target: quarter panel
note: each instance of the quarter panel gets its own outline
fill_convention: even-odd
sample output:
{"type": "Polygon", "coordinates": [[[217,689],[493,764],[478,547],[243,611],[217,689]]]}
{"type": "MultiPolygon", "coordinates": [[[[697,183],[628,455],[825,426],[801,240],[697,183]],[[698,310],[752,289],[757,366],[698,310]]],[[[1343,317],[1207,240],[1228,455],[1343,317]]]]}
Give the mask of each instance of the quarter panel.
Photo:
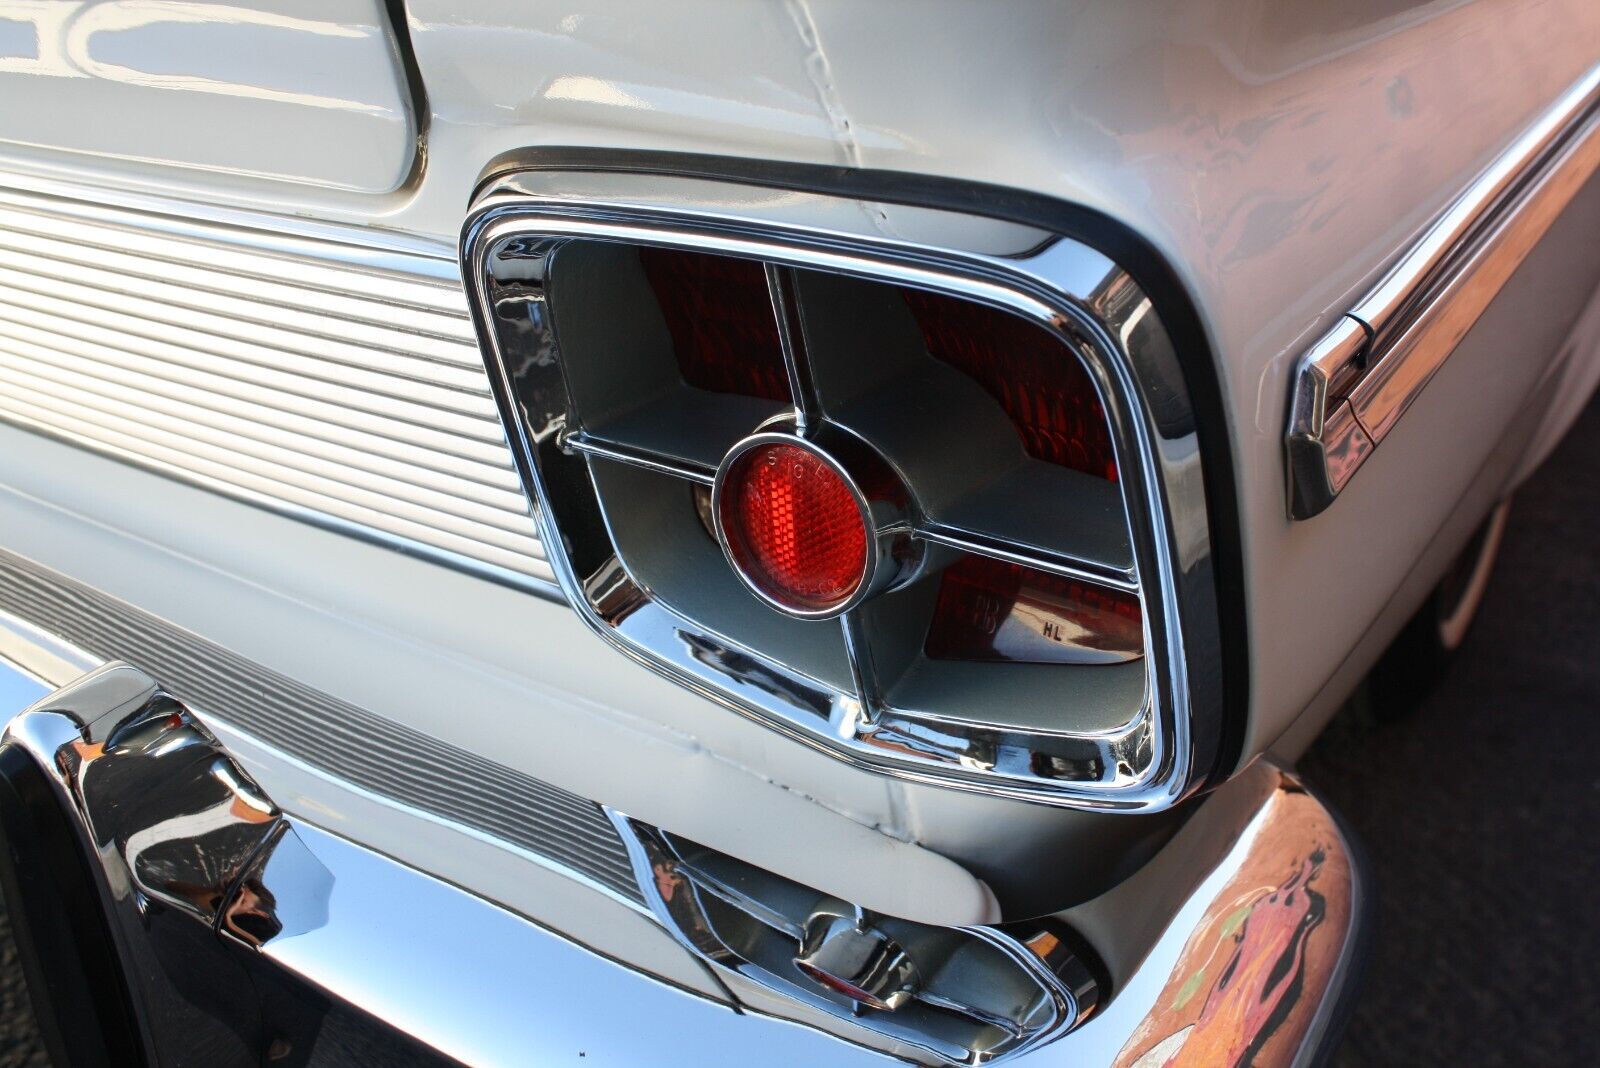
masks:
{"type": "MultiPolygon", "coordinates": [[[[1600,14],[1582,2],[1269,4],[1253,1],[1028,5],[795,3],[723,19],[718,3],[674,11],[675,27],[719,21],[719,30],[680,71],[667,48],[642,61],[639,21],[625,31],[605,5],[563,24],[567,37],[505,8],[486,20],[451,14],[425,0],[412,6],[421,67],[459,111],[434,127],[446,158],[414,205],[417,220],[437,215],[444,186],[467,196],[462,160],[541,144],[680,149],[938,174],[1044,193],[1106,213],[1133,227],[1162,250],[1194,295],[1220,362],[1241,495],[1251,648],[1274,650],[1295,631],[1294,657],[1253,657],[1250,754],[1296,718],[1349,650],[1343,625],[1306,615],[1297,572],[1349,536],[1333,522],[1295,532],[1285,516],[1282,437],[1290,378],[1297,357],[1506,143],[1586,70],[1600,50],[1600,14]],[[493,63],[468,68],[466,47],[490,26],[538,45],[542,74],[493,63]],[[584,72],[582,101],[552,87],[551,70],[584,72]],[[765,56],[772,73],[758,76],[746,60],[765,56]]],[[[1339,603],[1356,621],[1374,619],[1394,588],[1375,577],[1348,576],[1339,603]]],[[[1409,507],[1383,517],[1395,541],[1415,548],[1440,522],[1409,507]]],[[[1472,433],[1496,437],[1510,415],[1504,410],[1472,433]]],[[[877,222],[892,237],[896,222],[886,215],[877,222]]]]}
{"type": "Polygon", "coordinates": [[[1280,665],[1309,664],[1333,649],[1340,653],[1329,677],[1303,677],[1304,697],[1295,709],[1310,705],[1309,722],[1259,721],[1261,746],[1274,745],[1273,727],[1295,735],[1287,753],[1304,747],[1422,601],[1498,499],[1512,491],[1525,454],[1537,447],[1536,434],[1546,411],[1559,406],[1565,377],[1592,383],[1593,351],[1565,352],[1564,343],[1600,286],[1600,253],[1592,236],[1600,231],[1600,178],[1591,179],[1538,248],[1529,256],[1363,468],[1325,513],[1289,528],[1283,562],[1307,608],[1259,652],[1280,665]]]}
{"type": "MultiPolygon", "coordinates": [[[[1384,605],[1465,487],[1453,477],[1407,483],[1412,493],[1386,492],[1383,507],[1345,502],[1344,516],[1296,530],[1285,520],[1283,434],[1290,373],[1298,356],[1505,144],[1584,73],[1600,52],[1600,16],[1590,4],[1344,4],[1178,3],[1157,14],[1143,5],[1094,4],[1021,11],[1003,22],[971,9],[942,11],[916,43],[921,62],[956,73],[942,93],[898,76],[902,62],[870,62],[875,37],[819,14],[840,101],[864,131],[857,136],[868,164],[931,169],[1046,191],[1102,210],[1141,231],[1160,248],[1189,285],[1212,337],[1233,425],[1250,610],[1252,723],[1244,757],[1256,753],[1303,710],[1384,605]],[[1355,544],[1388,562],[1384,567],[1350,566],[1345,551],[1355,544]]],[[[1476,398],[1475,418],[1436,421],[1426,451],[1480,453],[1502,434],[1529,384],[1520,379],[1476,398]]],[[[1552,338],[1529,339],[1520,356],[1529,375],[1553,355],[1565,323],[1552,338]]],[[[1389,463],[1404,465],[1407,445],[1395,441],[1389,463]]]]}

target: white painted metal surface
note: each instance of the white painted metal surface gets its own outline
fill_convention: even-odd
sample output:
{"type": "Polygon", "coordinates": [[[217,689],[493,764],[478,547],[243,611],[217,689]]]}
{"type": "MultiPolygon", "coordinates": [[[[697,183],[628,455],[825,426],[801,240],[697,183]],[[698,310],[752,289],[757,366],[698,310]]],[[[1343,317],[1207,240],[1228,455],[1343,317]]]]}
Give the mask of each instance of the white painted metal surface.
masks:
{"type": "MultiPolygon", "coordinates": [[[[1272,743],[1312,703],[1322,716],[1378,638],[1449,557],[1437,542],[1466,537],[1538,436],[1552,357],[1595,283],[1594,242],[1553,242],[1482,322],[1335,510],[1297,526],[1284,515],[1282,431],[1294,361],[1495,154],[1600,56],[1600,10],[1589,0],[1329,4],[1321,1],[1166,0],[1160,4],[807,0],[735,5],[703,0],[656,7],[606,0],[560,9],[508,0],[410,0],[410,30],[430,104],[427,165],[403,191],[367,196],[243,174],[84,157],[15,156],[10,165],[111,187],[153,190],[453,241],[482,167],[499,152],[536,146],[662,149],[904,170],[1025,188],[1111,214],[1153,241],[1180,273],[1197,302],[1220,363],[1241,497],[1252,672],[1251,752],[1272,743]]],[[[712,825],[776,782],[804,798],[802,812],[846,811],[846,822],[919,841],[985,833],[1003,810],[958,806],[932,791],[909,803],[899,789],[831,767],[602,651],[562,608],[516,604],[520,648],[497,648],[491,680],[513,671],[523,688],[443,711],[408,670],[320,666],[315,633],[266,633],[263,621],[233,621],[230,633],[286,674],[309,670],[431,731],[509,748],[505,757],[536,772],[564,760],[560,780],[608,801],[632,790],[659,796],[626,767],[590,766],[535,744],[549,737],[507,728],[523,714],[575,741],[625,722],[681,760],[695,796],[660,799],[652,823],[712,825]],[[525,692],[561,693],[529,713],[525,692]]],[[[310,589],[289,553],[249,558],[243,542],[210,550],[255,584],[307,599],[358,632],[391,607],[384,633],[434,667],[461,670],[457,658],[492,629],[476,620],[477,592],[441,582],[424,612],[373,595],[386,577],[340,576],[336,595],[310,589]]],[[[1020,841],[1060,841],[1075,814],[1003,809],[1020,841]]],[[[96,570],[61,544],[54,556],[68,570],[96,570]]],[[[124,576],[129,595],[161,596],[124,576]]],[[[225,625],[191,603],[193,622],[225,625]]],[[[753,838],[745,847],[793,855],[753,838]]]]}
{"type": "MultiPolygon", "coordinates": [[[[425,78],[442,74],[431,181],[463,191],[474,178],[459,161],[529,145],[574,144],[701,151],[936,173],[1044,192],[1110,213],[1153,240],[1183,276],[1201,309],[1221,363],[1241,490],[1252,657],[1251,751],[1270,743],[1308,705],[1390,601],[1529,394],[1532,378],[1509,381],[1499,394],[1480,395],[1472,429],[1449,419],[1450,404],[1470,393],[1470,370],[1453,371],[1459,395],[1442,378],[1414,411],[1416,441],[1364,475],[1363,495],[1298,530],[1284,516],[1282,432],[1293,362],[1493,156],[1600,56],[1600,12],[1584,0],[1360,5],[1169,2],[1154,7],[1107,1],[1068,5],[786,3],[744,7],[732,16],[716,4],[653,18],[623,4],[592,3],[579,14],[526,12],[517,4],[485,4],[466,12],[427,0],[412,4],[414,37],[425,78]]],[[[1567,248],[1573,288],[1595,282],[1585,249],[1567,248]]],[[[1570,322],[1578,306],[1546,306],[1528,292],[1522,312],[1570,322]]],[[[432,216],[431,187],[412,205],[419,219],[432,216]]]]}
{"type": "Polygon", "coordinates": [[[49,159],[60,152],[99,158],[104,166],[119,161],[166,164],[232,175],[253,175],[370,193],[389,192],[406,182],[416,154],[416,123],[399,54],[380,0],[236,0],[224,4],[195,0],[3,0],[0,4],[0,100],[0,152],[49,159]]]}
{"type": "MultiPolygon", "coordinates": [[[[142,609],[304,684],[428,735],[786,875],[895,915],[948,925],[992,922],[999,914],[988,888],[959,865],[920,845],[901,807],[920,794],[939,802],[944,791],[894,787],[807,751],[616,654],[562,604],[323,530],[12,427],[0,425],[0,535],[7,549],[142,609]]],[[[990,826],[1005,805],[977,805],[973,823],[990,826]]],[[[336,807],[318,819],[352,821],[364,810],[336,807]]],[[[1038,809],[1020,808],[1012,824],[1025,834],[1038,809]]],[[[315,804],[333,804],[307,782],[294,788],[315,804]]],[[[267,753],[263,781],[287,774],[267,753]]]]}
{"type": "MultiPolygon", "coordinates": [[[[412,197],[363,205],[220,180],[206,188],[208,198],[292,200],[305,210],[443,236],[452,234],[484,164],[500,152],[532,146],[569,145],[706,152],[933,173],[1035,190],[1112,214],[1154,242],[1182,274],[1200,307],[1222,366],[1242,496],[1252,656],[1252,750],[1271,742],[1304,709],[1379,615],[1482,461],[1451,464],[1462,479],[1432,480],[1422,505],[1400,472],[1364,471],[1369,491],[1298,530],[1284,517],[1282,433],[1293,362],[1494,155],[1600,56],[1600,15],[1586,0],[1350,5],[1169,0],[1155,7],[1104,0],[1068,5],[885,2],[868,6],[824,0],[643,9],[621,0],[594,0],[575,12],[494,0],[469,5],[412,0],[409,27],[431,104],[428,165],[412,197]],[[1369,537],[1376,525],[1386,554],[1375,568],[1369,537]]],[[[1425,454],[1456,457],[1449,433],[1419,444],[1425,454]]],[[[1483,417],[1504,427],[1527,389],[1483,417]]],[[[1448,393],[1442,381],[1416,411],[1419,426],[1448,393]]]]}

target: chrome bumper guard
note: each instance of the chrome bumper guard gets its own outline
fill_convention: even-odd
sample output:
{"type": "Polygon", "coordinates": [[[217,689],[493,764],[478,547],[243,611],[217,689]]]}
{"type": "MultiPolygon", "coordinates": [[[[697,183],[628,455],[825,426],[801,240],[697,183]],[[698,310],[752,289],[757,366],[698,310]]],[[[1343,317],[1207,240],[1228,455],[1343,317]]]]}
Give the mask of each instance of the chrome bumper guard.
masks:
{"type": "MultiPolygon", "coordinates": [[[[193,714],[134,666],[107,663],[51,694],[41,677],[59,676],[62,659],[13,628],[0,643],[0,703],[19,708],[0,740],[0,876],[42,1031],[58,1063],[124,1065],[544,1064],[866,1064],[886,1062],[846,1021],[788,1012],[709,960],[738,1009],[677,988],[590,952],[491,902],[327,832],[277,807],[193,714]]],[[[1253,805],[1220,863],[1202,871],[1176,869],[1194,884],[1186,902],[1086,1024],[1057,1040],[1017,1055],[1014,1064],[1047,1065],[1312,1064],[1327,1051],[1349,999],[1364,924],[1362,883],[1349,841],[1326,808],[1287,773],[1260,764],[1235,781],[1253,805]]],[[[926,1050],[900,1044],[887,1052],[903,1060],[940,1062],[926,1050]]]]}

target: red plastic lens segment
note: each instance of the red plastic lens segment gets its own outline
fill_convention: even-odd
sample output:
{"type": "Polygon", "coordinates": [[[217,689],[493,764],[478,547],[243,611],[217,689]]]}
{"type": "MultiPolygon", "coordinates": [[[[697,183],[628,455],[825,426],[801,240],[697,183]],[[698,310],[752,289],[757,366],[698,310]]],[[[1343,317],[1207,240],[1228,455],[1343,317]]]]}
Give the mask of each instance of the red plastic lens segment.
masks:
{"type": "Polygon", "coordinates": [[[641,248],[639,254],[644,274],[656,297],[674,346],[681,378],[689,385],[710,391],[791,403],[791,394],[776,321],[762,265],[752,260],[655,248],[641,248]]]}
{"type": "Polygon", "coordinates": [[[817,984],[822,986],[853,1001],[859,1002],[880,1010],[888,1010],[889,1006],[873,994],[838,977],[829,974],[811,965],[797,961],[795,967],[817,984]]]}
{"type": "Polygon", "coordinates": [[[869,532],[852,488],[833,467],[807,448],[780,442],[756,444],[738,456],[724,473],[718,504],[718,522],[734,565],[754,587],[781,606],[795,612],[825,612],[847,603],[867,578],[869,532]]]}
{"type": "Polygon", "coordinates": [[[1031,457],[1115,481],[1119,477],[1107,419],[1093,384],[1076,354],[1044,329],[1013,314],[973,302],[912,289],[902,289],[903,297],[917,322],[930,355],[975,379],[1006,411],[1031,457]]]}
{"type": "Polygon", "coordinates": [[[1044,663],[1113,663],[1134,659],[1144,654],[1140,600],[1132,594],[1001,561],[968,555],[950,566],[942,577],[934,618],[924,642],[924,655],[936,660],[1044,663]]]}

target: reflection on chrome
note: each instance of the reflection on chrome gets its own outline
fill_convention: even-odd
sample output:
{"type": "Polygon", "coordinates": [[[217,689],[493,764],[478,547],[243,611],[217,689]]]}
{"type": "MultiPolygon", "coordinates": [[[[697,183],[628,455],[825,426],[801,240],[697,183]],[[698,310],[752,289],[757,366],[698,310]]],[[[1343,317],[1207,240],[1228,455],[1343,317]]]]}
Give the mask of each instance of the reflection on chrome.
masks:
{"type": "Polygon", "coordinates": [[[220,931],[258,949],[280,938],[304,935],[323,927],[328,921],[328,903],[332,896],[333,876],[292,829],[286,827],[269,842],[241,880],[236,893],[222,914],[220,931]]]}
{"type": "Polygon", "coordinates": [[[1361,903],[1354,860],[1334,818],[1293,776],[1269,769],[1276,780],[1274,792],[1243,836],[1230,871],[1187,938],[1150,1011],[1124,1045],[1115,1062],[1117,1068],[1184,1068],[1223,1064],[1287,1065],[1301,1062],[1303,1049],[1314,1049],[1335,1008],[1326,994],[1343,983],[1359,930],[1361,903]]]}
{"type": "Polygon", "coordinates": [[[679,629],[676,635],[694,660],[720,673],[730,685],[740,688],[749,687],[826,720],[831,712],[834,703],[818,689],[805,686],[754,656],[708,637],[679,629]]]}
{"type": "Polygon", "coordinates": [[[167,906],[256,947],[287,931],[300,934],[326,922],[326,893],[332,877],[309,853],[279,809],[202,724],[144,673],[125,664],[111,663],[55,693],[9,724],[4,741],[25,746],[53,770],[63,794],[78,811],[90,846],[103,863],[116,906],[125,919],[142,918],[156,905],[167,906]],[[294,872],[290,914],[281,913],[273,888],[290,869],[294,872]]]}
{"type": "Polygon", "coordinates": [[[947,725],[938,720],[911,716],[895,710],[882,715],[870,728],[862,730],[859,740],[870,747],[952,763],[967,769],[994,770],[1065,782],[1113,784],[1133,778],[1136,769],[1149,763],[1152,726],[1143,718],[1123,729],[1097,737],[1078,737],[1070,735],[1035,735],[1024,738],[978,724],[966,723],[947,725]]]}
{"type": "MultiPolygon", "coordinates": [[[[1115,1063],[1119,1068],[1249,1062],[1264,1068],[1297,1065],[1318,1049],[1348,991],[1365,908],[1359,870],[1334,816],[1292,776],[1261,761],[1204,801],[1179,836],[1224,837],[1220,856],[1196,869],[1190,848],[1175,855],[1194,889],[1114,991],[1095,977],[1067,922],[1076,914],[1001,927],[935,928],[869,912],[613,813],[652,914],[689,950],[719,971],[743,1013],[649,980],[622,964],[596,957],[490,902],[332,836],[280,811],[192,714],[138,669],[112,663],[39,700],[10,720],[0,747],[24,752],[81,843],[135,1001],[139,1038],[152,1062],[242,1066],[262,1063],[437,1063],[440,1052],[460,1063],[509,1065],[586,1050],[621,1063],[685,1063],[712,1042],[729,1063],[758,1063],[779,1044],[792,1059],[817,1066],[859,1064],[865,1046],[918,1062],[985,1063],[1023,1053],[1039,1068],[1115,1063]],[[589,1009],[626,1003],[638,1027],[604,1028],[589,1009]],[[359,1031],[367,1060],[329,1051],[359,1031]]],[[[35,696],[39,684],[7,661],[34,663],[40,651],[11,643],[0,660],[0,691],[35,696]]]]}
{"type": "MultiPolygon", "coordinates": [[[[122,887],[127,905],[141,914],[155,901],[212,924],[229,893],[259,849],[272,836],[281,815],[244,772],[225,755],[216,739],[138,670],[113,663],[48,699],[48,712],[61,721],[52,728],[68,732],[76,719],[84,733],[56,747],[49,757],[82,816],[93,849],[103,860],[117,858],[115,885],[122,887]],[[128,805],[128,798],[140,798],[139,806],[128,805]]],[[[6,733],[9,741],[26,728],[19,723],[6,733]]]]}
{"type": "Polygon", "coordinates": [[[896,1011],[916,996],[923,982],[915,960],[898,942],[870,924],[861,910],[847,906],[840,909],[820,908],[807,919],[798,954],[793,960],[794,967],[817,983],[856,1002],[856,1013],[862,1006],[881,1011],[896,1011]]]}
{"type": "Polygon", "coordinates": [[[613,812],[617,827],[628,837],[638,877],[654,912],[685,946],[701,958],[796,1003],[796,1007],[849,1023],[852,1040],[891,1052],[958,1065],[990,1064],[1041,1046],[1073,1030],[1093,1015],[1102,991],[1089,965],[1070,947],[1074,939],[1052,920],[994,927],[940,928],[880,916],[613,812]]]}

